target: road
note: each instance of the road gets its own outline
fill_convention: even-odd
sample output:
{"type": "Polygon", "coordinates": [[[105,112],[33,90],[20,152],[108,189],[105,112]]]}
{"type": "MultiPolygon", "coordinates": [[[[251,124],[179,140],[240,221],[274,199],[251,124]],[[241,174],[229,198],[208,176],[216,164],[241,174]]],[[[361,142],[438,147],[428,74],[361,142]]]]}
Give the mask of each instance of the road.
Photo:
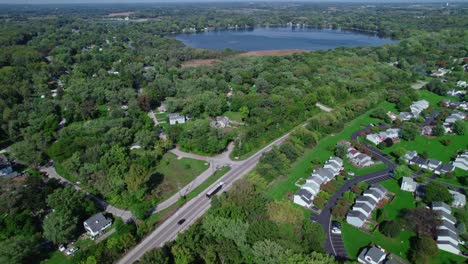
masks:
{"type": "Polygon", "coordinates": [[[333,109],[322,104],[318,102],[315,104],[315,105],[322,110],[326,112],[330,112],[334,110],[333,109]]]}
{"type": "MultiPolygon", "coordinates": [[[[134,217],[130,211],[121,209],[114,206],[110,205],[103,200],[89,193],[86,193],[87,197],[96,202],[102,209],[116,217],[120,218],[125,222],[129,222],[134,217]]],[[[80,186],[71,182],[59,175],[53,166],[47,167],[41,168],[40,172],[45,172],[49,177],[54,178],[60,181],[63,185],[71,186],[78,191],[82,191],[81,190],[80,186]]]]}
{"type": "MultiPolygon", "coordinates": [[[[351,187],[359,182],[366,182],[369,184],[373,184],[390,179],[389,172],[394,169],[396,165],[384,154],[375,148],[366,143],[362,143],[371,153],[374,158],[378,159],[385,164],[387,168],[379,171],[366,174],[361,176],[357,176],[345,182],[333,196],[329,198],[329,199],[319,215],[313,214],[311,215],[310,219],[321,224],[326,234],[325,248],[328,253],[334,256],[339,260],[346,260],[348,256],[342,240],[341,234],[335,234],[331,233],[331,209],[335,206],[338,199],[342,197],[343,193],[350,190],[351,187]]],[[[367,126],[362,129],[353,133],[351,137],[352,140],[357,140],[359,136],[369,132],[373,126],[367,126]]],[[[385,124],[380,127],[386,128],[385,124]]]]}
{"type": "Polygon", "coordinates": [[[181,197],[186,195],[205,181],[219,168],[228,166],[232,168],[239,166],[243,163],[238,161],[233,161],[228,157],[234,148],[234,144],[230,143],[226,151],[216,156],[212,157],[203,156],[184,152],[177,148],[170,151],[179,157],[177,158],[188,158],[200,160],[204,161],[209,162],[210,167],[188,184],[182,188],[176,193],[169,198],[164,201],[160,203],[150,211],[152,214],[157,213],[171,206],[177,202],[181,197]]]}
{"type": "MultiPolygon", "coordinates": [[[[179,209],[175,214],[170,217],[132,249],[116,263],[123,264],[133,263],[143,256],[146,252],[154,248],[163,246],[166,242],[174,240],[178,233],[186,229],[192,224],[208,210],[211,204],[209,199],[203,193],[188,202],[179,209]],[[181,219],[187,219],[182,225],[178,225],[177,222],[181,219]]],[[[272,147],[281,143],[288,138],[289,134],[288,132],[287,134],[279,138],[251,156],[251,157],[243,161],[235,162],[240,165],[234,167],[216,182],[212,184],[209,188],[211,188],[219,184],[222,180],[225,184],[222,191],[226,191],[231,187],[234,182],[245,175],[253,169],[254,169],[260,158],[264,152],[269,151],[272,147]]]]}

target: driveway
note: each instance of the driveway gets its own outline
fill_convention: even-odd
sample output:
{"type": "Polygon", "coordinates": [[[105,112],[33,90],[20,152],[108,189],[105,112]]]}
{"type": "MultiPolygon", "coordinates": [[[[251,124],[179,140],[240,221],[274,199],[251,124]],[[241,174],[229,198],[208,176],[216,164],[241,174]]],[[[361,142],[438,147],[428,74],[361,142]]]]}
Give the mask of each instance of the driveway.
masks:
{"type": "MultiPolygon", "coordinates": [[[[97,203],[102,209],[111,214],[115,217],[119,217],[125,222],[129,222],[133,217],[131,211],[121,209],[114,206],[110,205],[106,202],[90,193],[86,193],[87,197],[97,203]]],[[[53,166],[47,167],[41,168],[40,172],[44,172],[49,176],[47,177],[58,179],[61,184],[75,188],[78,192],[83,190],[78,185],[71,182],[59,175],[53,166]]]]}

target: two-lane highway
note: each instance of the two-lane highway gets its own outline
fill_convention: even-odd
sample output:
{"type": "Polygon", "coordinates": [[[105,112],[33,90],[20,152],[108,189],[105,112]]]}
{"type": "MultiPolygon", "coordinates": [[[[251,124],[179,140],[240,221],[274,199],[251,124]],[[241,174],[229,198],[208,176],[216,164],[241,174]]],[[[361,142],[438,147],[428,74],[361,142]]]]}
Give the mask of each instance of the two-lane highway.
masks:
{"type": "MultiPolygon", "coordinates": [[[[127,264],[135,262],[140,258],[148,251],[154,248],[163,246],[166,242],[174,240],[177,236],[177,234],[187,228],[192,224],[208,210],[211,204],[204,192],[194,198],[181,207],[175,214],[170,217],[155,230],[151,233],[117,262],[120,264],[127,264]],[[179,225],[177,222],[182,219],[186,219],[184,223],[179,225]]],[[[270,150],[273,146],[278,145],[288,138],[289,133],[271,143],[247,159],[232,167],[233,168],[217,181],[206,189],[210,189],[221,182],[225,182],[221,192],[229,189],[235,181],[242,177],[254,169],[260,158],[265,152],[270,150]]]]}

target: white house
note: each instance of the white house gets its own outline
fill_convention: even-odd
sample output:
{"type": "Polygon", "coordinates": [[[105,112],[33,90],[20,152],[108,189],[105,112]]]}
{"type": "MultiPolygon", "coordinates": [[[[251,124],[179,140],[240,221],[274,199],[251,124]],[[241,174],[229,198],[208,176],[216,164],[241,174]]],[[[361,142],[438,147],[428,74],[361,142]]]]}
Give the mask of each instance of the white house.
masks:
{"type": "Polygon", "coordinates": [[[455,161],[452,162],[452,164],[453,166],[464,170],[468,170],[468,151],[463,152],[465,153],[460,154],[456,157],[455,161]]]}
{"type": "Polygon", "coordinates": [[[417,152],[415,151],[407,151],[404,156],[403,159],[407,162],[408,162],[412,159],[417,156],[417,152]]]}
{"type": "Polygon", "coordinates": [[[347,223],[359,228],[362,227],[367,219],[367,217],[361,212],[352,210],[348,212],[346,218],[347,223]]]}
{"type": "Polygon", "coordinates": [[[458,81],[457,81],[456,85],[459,87],[464,88],[468,87],[468,83],[466,81],[460,80],[458,81]]]}
{"type": "Polygon", "coordinates": [[[295,203],[301,206],[308,207],[312,204],[313,195],[311,193],[304,189],[301,189],[297,191],[293,198],[294,203],[295,203]]]}
{"type": "Polygon", "coordinates": [[[412,192],[416,192],[415,191],[418,185],[414,180],[413,178],[409,177],[403,177],[402,179],[401,190],[412,192]]]}
{"type": "Polygon", "coordinates": [[[454,199],[451,205],[453,207],[465,207],[466,203],[466,196],[463,194],[459,192],[451,190],[449,190],[449,192],[452,196],[454,199]]]}
{"type": "Polygon", "coordinates": [[[310,182],[308,183],[304,183],[306,184],[302,185],[301,189],[304,189],[311,193],[313,196],[317,195],[320,190],[320,185],[315,184],[317,183],[310,182]]]}
{"type": "Polygon", "coordinates": [[[417,116],[423,111],[429,107],[429,102],[425,100],[421,100],[413,103],[410,107],[411,113],[416,116],[417,116]]]}
{"type": "Polygon", "coordinates": [[[172,113],[168,115],[169,117],[169,121],[170,125],[180,124],[184,124],[186,121],[185,116],[182,116],[178,113],[172,113]]]}
{"type": "Polygon", "coordinates": [[[375,246],[371,246],[366,248],[361,251],[358,257],[358,261],[359,263],[368,264],[384,264],[387,257],[387,255],[384,250],[380,248],[375,246]]]}
{"type": "Polygon", "coordinates": [[[443,202],[433,202],[431,206],[433,211],[441,212],[442,211],[448,214],[451,214],[451,210],[450,206],[443,202]]]}
{"type": "Polygon", "coordinates": [[[84,222],[84,227],[87,232],[90,236],[94,237],[98,235],[103,231],[112,225],[112,220],[107,218],[101,213],[97,213],[85,221],[84,222]]]}

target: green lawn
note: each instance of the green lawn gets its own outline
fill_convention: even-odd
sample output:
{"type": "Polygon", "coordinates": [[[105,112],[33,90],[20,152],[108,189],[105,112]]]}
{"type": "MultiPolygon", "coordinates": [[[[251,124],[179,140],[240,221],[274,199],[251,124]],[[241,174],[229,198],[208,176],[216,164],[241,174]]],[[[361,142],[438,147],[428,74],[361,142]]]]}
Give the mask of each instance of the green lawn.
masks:
{"type": "Polygon", "coordinates": [[[166,153],[163,157],[159,163],[157,167],[157,173],[161,174],[163,178],[162,182],[156,187],[156,191],[159,195],[162,201],[164,200],[172,195],[180,189],[189,183],[204,171],[208,169],[208,164],[204,161],[196,160],[187,158],[177,159],[177,156],[171,153],[166,153]]]}
{"type": "Polygon", "coordinates": [[[157,213],[152,215],[146,220],[147,224],[153,225],[158,223],[160,219],[163,219],[167,217],[175,210],[180,207],[186,202],[194,198],[206,190],[209,186],[215,182],[229,171],[231,169],[228,167],[222,167],[222,168],[217,170],[217,171],[201,184],[194,189],[187,195],[185,200],[181,199],[173,205],[157,213]]]}
{"type": "Polygon", "coordinates": [[[467,135],[458,136],[460,135],[446,135],[439,137],[426,137],[419,134],[414,141],[408,141],[402,140],[398,143],[389,148],[386,148],[382,151],[388,154],[397,148],[403,147],[407,150],[416,150],[420,154],[427,150],[428,154],[428,157],[432,159],[437,159],[443,162],[449,162],[452,157],[456,156],[457,151],[466,149],[468,145],[467,135]],[[451,140],[451,144],[445,147],[440,141],[443,139],[447,139],[451,140]]]}
{"type": "MultiPolygon", "coordinates": [[[[342,235],[345,247],[350,259],[355,260],[362,249],[372,243],[380,246],[386,250],[399,256],[407,260],[407,254],[410,247],[409,241],[411,237],[415,235],[415,233],[409,230],[403,230],[399,236],[395,238],[386,237],[377,230],[371,234],[365,233],[358,229],[346,223],[342,223],[342,235]]],[[[395,193],[396,196],[392,202],[387,204],[383,207],[386,211],[387,220],[392,220],[397,219],[400,210],[406,208],[415,208],[415,202],[412,193],[403,191],[401,190],[397,181],[392,179],[381,183],[381,185],[391,192],[395,193]]],[[[438,257],[433,260],[433,263],[463,263],[463,258],[440,250],[438,257]]]]}
{"type": "MultiPolygon", "coordinates": [[[[325,162],[329,157],[333,155],[333,149],[339,140],[350,140],[351,135],[356,131],[366,126],[371,123],[377,123],[381,121],[368,116],[376,108],[373,108],[364,114],[345,124],[345,126],[343,130],[337,134],[328,136],[320,140],[316,147],[307,150],[299,160],[293,164],[293,168],[291,174],[285,179],[281,179],[274,182],[270,185],[267,191],[268,196],[274,199],[282,199],[289,192],[295,192],[298,188],[293,184],[300,178],[307,178],[310,174],[312,170],[311,161],[316,158],[323,162],[325,162]]],[[[364,173],[384,168],[379,165],[369,168],[363,169],[364,173]]],[[[384,101],[376,107],[388,108],[392,105],[384,101]]],[[[355,172],[357,175],[362,174],[361,170],[356,169],[355,172]]]]}
{"type": "Polygon", "coordinates": [[[420,99],[428,100],[427,101],[431,104],[430,105],[434,107],[434,109],[446,109],[443,107],[438,106],[438,103],[443,100],[445,99],[449,99],[453,101],[459,101],[459,99],[458,97],[446,96],[441,96],[426,90],[420,89],[422,90],[418,90],[419,96],[420,94],[420,99]]]}
{"type": "Polygon", "coordinates": [[[227,117],[232,120],[239,122],[242,122],[242,116],[240,112],[236,112],[228,111],[223,114],[223,115],[227,117]]]}

